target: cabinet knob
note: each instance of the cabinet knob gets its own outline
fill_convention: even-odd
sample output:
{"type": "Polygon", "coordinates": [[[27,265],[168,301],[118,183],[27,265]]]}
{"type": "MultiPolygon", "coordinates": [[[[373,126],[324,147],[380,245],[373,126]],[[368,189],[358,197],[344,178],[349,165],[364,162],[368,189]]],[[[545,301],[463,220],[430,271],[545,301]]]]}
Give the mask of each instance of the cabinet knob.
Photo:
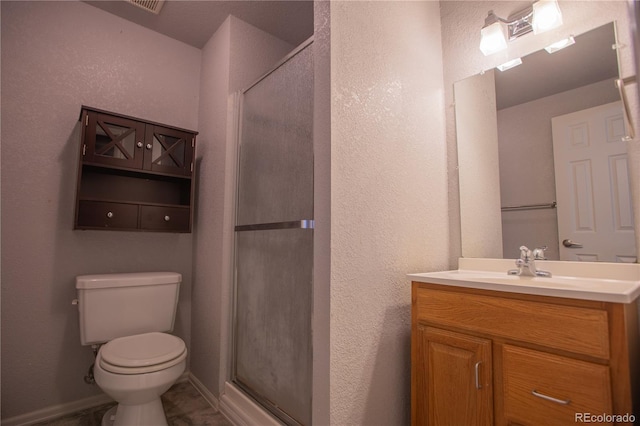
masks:
{"type": "Polygon", "coordinates": [[[109,213],[108,211],[106,215],[107,217],[108,218],[113,218],[114,215],[113,212],[109,211],[109,213]]]}
{"type": "Polygon", "coordinates": [[[140,141],[138,141],[136,145],[137,145],[138,148],[142,148],[144,144],[140,141]]]}
{"type": "Polygon", "coordinates": [[[146,149],[150,150],[152,149],[152,145],[151,144],[147,144],[146,147],[146,149]]]}
{"type": "Polygon", "coordinates": [[[164,217],[164,221],[168,222],[169,220],[170,222],[170,217],[169,215],[165,215],[164,217]]]}

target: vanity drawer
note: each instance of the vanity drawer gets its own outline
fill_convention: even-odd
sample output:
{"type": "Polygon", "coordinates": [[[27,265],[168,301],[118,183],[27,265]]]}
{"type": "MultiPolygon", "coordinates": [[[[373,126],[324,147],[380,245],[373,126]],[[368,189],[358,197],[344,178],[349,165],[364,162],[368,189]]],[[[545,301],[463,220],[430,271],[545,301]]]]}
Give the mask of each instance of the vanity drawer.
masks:
{"type": "Polygon", "coordinates": [[[142,205],[140,213],[141,228],[147,230],[185,232],[189,232],[190,212],[188,208],[154,206],[142,205]]]}
{"type": "Polygon", "coordinates": [[[417,320],[440,326],[460,328],[499,337],[511,339],[605,359],[609,359],[609,345],[608,316],[605,310],[584,307],[563,305],[465,292],[458,292],[421,287],[419,283],[414,283],[415,299],[417,311],[417,320]]]}
{"type": "Polygon", "coordinates": [[[133,204],[93,201],[84,200],[79,202],[77,225],[80,228],[108,228],[131,229],[137,228],[138,210],[138,205],[133,204]]]}
{"type": "Polygon", "coordinates": [[[539,425],[537,424],[576,425],[576,413],[612,414],[612,400],[609,367],[509,345],[503,345],[502,350],[504,410],[504,416],[508,423],[539,425]]]}

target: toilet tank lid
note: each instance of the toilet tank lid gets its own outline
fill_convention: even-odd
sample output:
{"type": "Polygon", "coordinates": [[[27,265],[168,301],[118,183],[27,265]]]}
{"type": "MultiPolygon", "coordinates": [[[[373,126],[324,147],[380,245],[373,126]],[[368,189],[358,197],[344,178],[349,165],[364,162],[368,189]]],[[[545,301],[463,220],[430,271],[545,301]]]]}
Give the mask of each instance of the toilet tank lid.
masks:
{"type": "Polygon", "coordinates": [[[145,272],[141,273],[127,273],[105,274],[83,275],[76,277],[76,289],[88,289],[133,286],[155,285],[162,284],[180,283],[182,278],[181,274],[173,272],[145,272]]]}

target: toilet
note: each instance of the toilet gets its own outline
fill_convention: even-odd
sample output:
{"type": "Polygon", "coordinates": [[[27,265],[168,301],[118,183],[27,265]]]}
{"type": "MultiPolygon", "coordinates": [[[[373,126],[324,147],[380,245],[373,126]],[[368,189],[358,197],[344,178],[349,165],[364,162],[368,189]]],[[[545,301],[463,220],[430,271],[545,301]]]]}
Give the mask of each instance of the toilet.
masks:
{"type": "Polygon", "coordinates": [[[160,396],[170,388],[185,371],[187,351],[182,339],[167,333],[173,329],[181,280],[181,274],[170,272],[154,272],[150,273],[132,273],[77,276],[76,283],[81,345],[99,346],[93,370],[96,384],[119,404],[106,413],[102,420],[102,426],[167,425],[160,396]]]}

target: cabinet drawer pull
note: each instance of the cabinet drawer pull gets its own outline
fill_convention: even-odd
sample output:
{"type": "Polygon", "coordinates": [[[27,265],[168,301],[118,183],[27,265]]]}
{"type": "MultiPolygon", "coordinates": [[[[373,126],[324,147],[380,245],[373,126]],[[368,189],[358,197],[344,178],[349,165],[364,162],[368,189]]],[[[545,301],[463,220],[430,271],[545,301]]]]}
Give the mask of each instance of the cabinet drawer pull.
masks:
{"type": "Polygon", "coordinates": [[[533,395],[542,399],[553,402],[563,405],[567,405],[572,401],[570,400],[564,400],[555,398],[538,392],[535,389],[531,391],[532,395],[533,395]]]}
{"type": "Polygon", "coordinates": [[[141,148],[145,145],[140,141],[138,141],[136,145],[137,145],[138,148],[141,148]]]}
{"type": "Polygon", "coordinates": [[[475,364],[475,385],[476,389],[481,389],[482,386],[481,386],[479,378],[479,369],[480,365],[482,362],[480,361],[475,364]]]}
{"type": "Polygon", "coordinates": [[[110,219],[114,217],[114,215],[112,211],[108,211],[106,215],[108,219],[109,218],[110,219]]]}
{"type": "Polygon", "coordinates": [[[152,145],[151,144],[147,144],[146,147],[147,150],[151,150],[152,149],[152,145]]]}
{"type": "Polygon", "coordinates": [[[164,217],[164,221],[166,222],[170,221],[170,217],[169,215],[165,215],[164,217]]]}

